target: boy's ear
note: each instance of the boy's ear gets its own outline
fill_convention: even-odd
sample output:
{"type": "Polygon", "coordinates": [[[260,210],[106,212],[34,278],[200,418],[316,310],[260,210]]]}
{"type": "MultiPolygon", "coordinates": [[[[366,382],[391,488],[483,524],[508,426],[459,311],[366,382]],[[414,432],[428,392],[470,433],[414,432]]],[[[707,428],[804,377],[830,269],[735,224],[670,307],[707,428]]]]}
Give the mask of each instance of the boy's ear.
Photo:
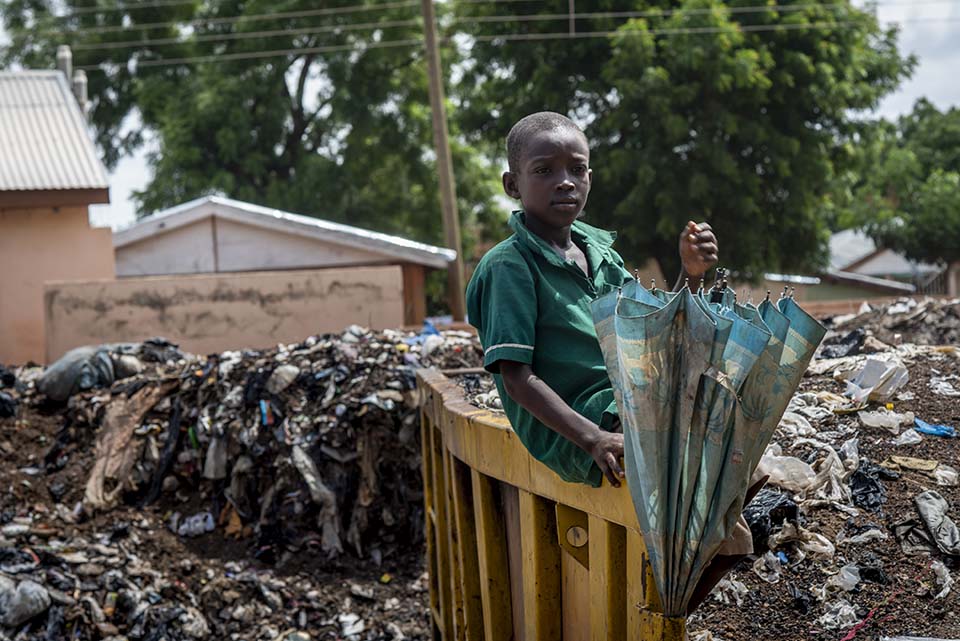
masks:
{"type": "Polygon", "coordinates": [[[509,197],[519,200],[521,196],[518,187],[518,178],[515,172],[507,171],[503,173],[502,178],[503,187],[505,192],[509,197]]]}

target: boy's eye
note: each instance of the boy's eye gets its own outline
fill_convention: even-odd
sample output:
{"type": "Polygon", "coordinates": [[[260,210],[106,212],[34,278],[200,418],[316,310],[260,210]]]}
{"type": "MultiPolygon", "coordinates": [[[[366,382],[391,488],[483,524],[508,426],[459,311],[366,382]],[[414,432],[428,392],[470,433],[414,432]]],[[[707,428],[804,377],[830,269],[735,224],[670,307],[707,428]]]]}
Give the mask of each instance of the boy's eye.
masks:
{"type": "Polygon", "coordinates": [[[549,168],[547,167],[539,167],[534,170],[534,173],[539,174],[544,174],[549,172],[549,168]]]}
{"type": "Polygon", "coordinates": [[[585,173],[587,170],[586,166],[582,165],[578,165],[573,168],[574,173],[581,174],[585,173]]]}

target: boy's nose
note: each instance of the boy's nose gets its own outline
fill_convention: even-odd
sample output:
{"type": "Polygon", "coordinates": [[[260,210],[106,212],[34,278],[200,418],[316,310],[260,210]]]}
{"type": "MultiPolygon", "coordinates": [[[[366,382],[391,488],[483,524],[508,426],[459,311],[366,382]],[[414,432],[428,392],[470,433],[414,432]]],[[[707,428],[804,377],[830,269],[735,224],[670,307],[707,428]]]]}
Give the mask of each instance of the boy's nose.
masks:
{"type": "Polygon", "coordinates": [[[561,191],[569,191],[574,189],[575,185],[569,176],[564,176],[562,181],[557,185],[557,189],[561,191]]]}

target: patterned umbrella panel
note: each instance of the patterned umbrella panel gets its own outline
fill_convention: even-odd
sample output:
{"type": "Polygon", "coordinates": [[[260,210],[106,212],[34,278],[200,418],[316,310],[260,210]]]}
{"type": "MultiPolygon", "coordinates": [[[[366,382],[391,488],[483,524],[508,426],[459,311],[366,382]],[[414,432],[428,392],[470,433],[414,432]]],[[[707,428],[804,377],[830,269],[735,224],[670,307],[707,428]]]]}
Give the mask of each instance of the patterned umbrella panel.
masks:
{"type": "Polygon", "coordinates": [[[624,427],[626,476],[666,615],[683,616],[698,580],[723,543],[732,533],[741,512],[748,482],[825,330],[789,297],[755,306],[737,304],[731,290],[693,293],[687,287],[676,293],[647,290],[635,281],[593,303],[594,321],[624,427]]]}

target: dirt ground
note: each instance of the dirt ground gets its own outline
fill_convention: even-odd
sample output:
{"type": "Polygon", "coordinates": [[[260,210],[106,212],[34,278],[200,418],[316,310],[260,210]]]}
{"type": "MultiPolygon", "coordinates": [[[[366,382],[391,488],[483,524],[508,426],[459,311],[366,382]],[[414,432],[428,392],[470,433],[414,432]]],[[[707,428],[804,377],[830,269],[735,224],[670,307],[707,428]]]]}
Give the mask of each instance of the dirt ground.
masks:
{"type": "MultiPolygon", "coordinates": [[[[898,480],[882,480],[887,500],[879,514],[864,512],[855,520],[834,509],[820,508],[807,515],[806,528],[823,533],[833,542],[842,530],[852,530],[855,525],[875,524],[888,533],[888,540],[838,546],[836,559],[822,563],[803,562],[794,568],[788,565],[779,583],[767,583],[752,571],[753,559],[747,558],[732,573],[732,577],[743,582],[748,590],[741,606],[710,599],[691,621],[690,630],[708,630],[717,637],[728,640],[777,638],[781,641],[799,641],[807,639],[870,640],[896,635],[960,639],[960,585],[955,585],[947,597],[935,600],[936,586],[931,561],[939,558],[960,579],[960,558],[945,556],[905,556],[891,532],[894,523],[917,516],[912,497],[929,488],[937,491],[950,503],[950,517],[960,522],[960,488],[939,486],[922,472],[903,470],[898,480]],[[863,581],[845,597],[855,606],[858,624],[847,630],[827,630],[818,620],[823,614],[822,604],[794,596],[799,593],[809,596],[809,590],[820,586],[845,563],[859,563],[865,560],[878,561],[889,580],[886,584],[863,581]]],[[[928,423],[960,424],[960,405],[956,399],[930,393],[929,382],[933,368],[944,374],[960,374],[960,360],[947,356],[937,360],[923,358],[908,366],[911,378],[905,389],[914,394],[915,400],[894,401],[895,412],[911,411],[928,423]]],[[[861,455],[878,464],[893,454],[935,460],[955,466],[960,462],[960,441],[926,435],[921,443],[910,446],[891,445],[892,436],[886,430],[860,426],[855,418],[837,416],[818,428],[832,429],[844,422],[859,429],[861,455]]],[[[842,394],[845,385],[825,377],[806,377],[800,391],[831,391],[842,394]]],[[[786,447],[783,452],[799,456],[803,449],[792,451],[786,447]]]]}

